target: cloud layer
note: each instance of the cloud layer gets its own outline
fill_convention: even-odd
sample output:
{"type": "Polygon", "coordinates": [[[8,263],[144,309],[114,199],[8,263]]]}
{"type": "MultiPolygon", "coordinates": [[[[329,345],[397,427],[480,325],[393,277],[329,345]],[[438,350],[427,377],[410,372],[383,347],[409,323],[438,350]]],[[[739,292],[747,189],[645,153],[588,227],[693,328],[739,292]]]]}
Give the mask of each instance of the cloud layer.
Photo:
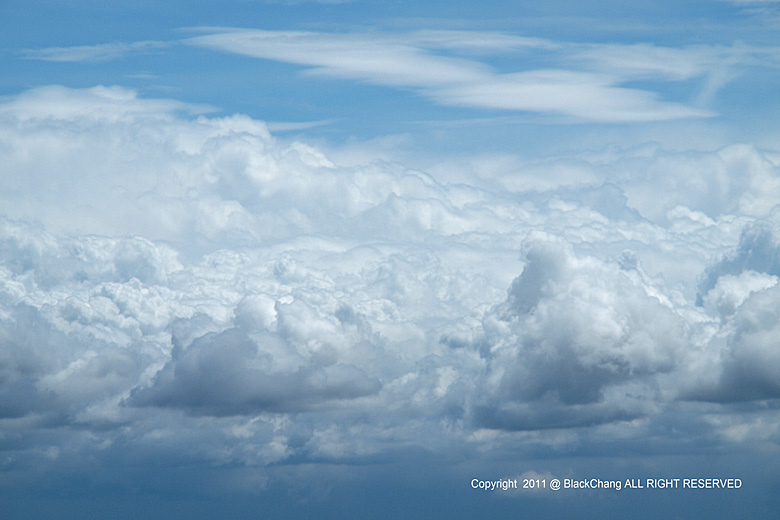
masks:
{"type": "MultiPolygon", "coordinates": [[[[163,457],[174,466],[194,460],[223,467],[367,462],[398,454],[412,459],[420,452],[450,460],[532,444],[590,446],[609,435],[640,444],[694,409],[679,425],[712,442],[753,442],[772,448],[780,439],[780,419],[771,404],[780,396],[777,350],[780,264],[777,154],[743,144],[710,151],[674,152],[653,147],[563,158],[556,164],[520,163],[488,177],[478,168],[452,182],[385,160],[345,167],[319,146],[274,138],[263,123],[243,116],[213,117],[176,101],[145,99],[119,86],[74,90],[50,86],[7,98],[0,107],[0,195],[4,214],[0,223],[0,423],[6,433],[2,446],[12,479],[51,466],[66,467],[88,451],[106,464],[126,456],[163,457]],[[761,406],[770,407],[757,423],[744,418],[761,406]],[[543,442],[532,435],[553,431],[543,442]]],[[[687,442],[669,434],[666,443],[687,442]]]]}

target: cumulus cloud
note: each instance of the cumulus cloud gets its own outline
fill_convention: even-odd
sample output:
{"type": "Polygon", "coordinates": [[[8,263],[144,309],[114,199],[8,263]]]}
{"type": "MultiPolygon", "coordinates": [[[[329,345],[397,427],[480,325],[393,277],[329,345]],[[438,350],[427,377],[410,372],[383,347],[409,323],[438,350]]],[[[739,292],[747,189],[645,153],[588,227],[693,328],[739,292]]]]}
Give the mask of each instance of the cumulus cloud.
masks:
{"type": "Polygon", "coordinates": [[[549,236],[533,236],[525,245],[525,268],[509,289],[507,301],[486,317],[486,334],[492,345],[486,355],[489,365],[486,388],[490,397],[476,407],[475,421],[485,426],[512,429],[557,428],[627,419],[649,412],[647,404],[657,400],[655,375],[671,371],[685,348],[686,324],[676,312],[671,302],[650,283],[630,253],[610,262],[589,258],[578,258],[566,244],[549,236]]]}
{"type": "Polygon", "coordinates": [[[776,213],[767,218],[753,223],[745,227],[736,247],[707,268],[703,274],[699,287],[698,302],[720,319],[720,327],[707,346],[710,377],[701,381],[700,385],[687,389],[687,397],[718,401],[745,401],[777,398],[779,389],[777,383],[776,341],[779,317],[776,311],[778,294],[778,261],[780,250],[778,246],[776,213]]]}
{"type": "Polygon", "coordinates": [[[459,172],[457,182],[386,160],[343,164],[321,146],[275,138],[263,123],[244,116],[214,117],[175,101],[145,99],[122,87],[75,89],[48,86],[5,99],[0,107],[0,161],[10,174],[0,177],[0,424],[20,439],[8,456],[31,461],[63,459],[82,451],[120,460],[127,449],[136,456],[232,466],[378,460],[389,453],[450,455],[510,451],[520,445],[577,445],[609,432],[640,442],[671,424],[720,439],[739,437],[731,417],[733,402],[756,403],[777,398],[778,274],[778,234],[771,202],[777,191],[773,155],[747,145],[684,153],[651,148],[582,153],[556,163],[492,162],[459,172]],[[688,407],[715,415],[692,423],[679,419],[688,407]],[[533,436],[545,429],[548,442],[533,436]]]}
{"type": "MultiPolygon", "coordinates": [[[[771,221],[763,220],[748,225],[742,232],[737,247],[723,256],[720,260],[707,268],[699,286],[699,297],[700,303],[704,294],[708,293],[720,282],[722,277],[756,274],[763,274],[775,277],[780,276],[780,243],[778,239],[777,224],[771,221]]],[[[743,287],[750,286],[744,283],[739,285],[743,287]]]]}
{"type": "Polygon", "coordinates": [[[348,306],[342,305],[331,314],[327,312],[328,305],[313,307],[298,295],[276,300],[266,294],[261,293],[244,296],[235,308],[234,326],[219,332],[202,333],[204,316],[196,315],[193,322],[178,320],[171,338],[173,347],[170,360],[155,376],[149,386],[135,390],[128,401],[130,405],[179,407],[200,413],[215,415],[244,415],[261,411],[287,412],[311,409],[331,403],[343,402],[376,393],[381,387],[375,364],[383,355],[383,347],[365,320],[361,321],[348,306]]]}
{"type": "Polygon", "coordinates": [[[299,142],[281,143],[272,138],[264,124],[242,116],[186,121],[178,117],[178,112],[199,110],[177,102],[139,99],[134,91],[115,87],[74,90],[61,87],[47,87],[28,92],[5,104],[0,113],[7,128],[15,129],[3,137],[8,148],[7,165],[20,175],[2,179],[5,213],[13,218],[36,219],[53,231],[140,235],[151,239],[186,240],[191,247],[224,241],[247,244],[319,232],[338,235],[348,221],[369,233],[390,236],[444,228],[455,234],[475,228],[464,210],[449,202],[447,190],[428,175],[392,164],[367,164],[351,168],[338,168],[314,147],[299,142]],[[60,131],[59,126],[73,121],[70,130],[60,131]],[[135,164],[140,156],[146,165],[135,164]],[[44,147],[46,154],[35,153],[44,147]]]}
{"type": "Polygon", "coordinates": [[[137,405],[178,406],[218,415],[233,414],[247,414],[253,411],[297,411],[320,405],[330,400],[342,401],[375,393],[382,384],[352,365],[338,364],[313,365],[297,352],[284,352],[290,349],[281,339],[271,334],[261,335],[254,341],[237,329],[230,329],[220,333],[199,338],[183,352],[174,349],[171,361],[156,375],[151,387],[134,392],[129,403],[137,405]]]}

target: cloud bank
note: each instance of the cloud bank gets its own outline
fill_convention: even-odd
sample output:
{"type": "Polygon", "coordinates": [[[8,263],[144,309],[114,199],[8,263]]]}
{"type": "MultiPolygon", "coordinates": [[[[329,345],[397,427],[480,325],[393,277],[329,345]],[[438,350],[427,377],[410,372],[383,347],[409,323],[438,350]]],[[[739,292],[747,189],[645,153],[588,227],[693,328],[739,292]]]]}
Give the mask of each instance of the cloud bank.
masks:
{"type": "MultiPolygon", "coordinates": [[[[605,438],[621,438],[630,451],[661,435],[664,447],[688,441],[662,431],[690,431],[708,442],[747,442],[774,450],[780,438],[778,351],[780,251],[778,154],[746,145],[682,152],[650,147],[598,154],[589,151],[553,164],[518,163],[500,174],[462,173],[460,182],[446,182],[431,174],[386,161],[342,166],[322,147],[274,138],[263,123],[244,116],[215,117],[176,101],[147,99],[119,86],[75,90],[53,85],[4,99],[0,108],[0,198],[0,419],[7,482],[54,467],[65,468],[89,452],[98,466],[127,463],[127,457],[162,457],[174,467],[207,461],[217,467],[250,467],[279,476],[274,467],[367,463],[392,456],[403,462],[427,453],[451,463],[524,445],[592,446],[605,438]],[[577,175],[547,173],[568,171],[576,159],[577,175]]],[[[445,61],[436,78],[482,72],[445,61]]],[[[304,55],[312,36],[289,35],[304,55]]],[[[236,39],[270,37],[270,54],[281,36],[253,34],[236,39]]]]}

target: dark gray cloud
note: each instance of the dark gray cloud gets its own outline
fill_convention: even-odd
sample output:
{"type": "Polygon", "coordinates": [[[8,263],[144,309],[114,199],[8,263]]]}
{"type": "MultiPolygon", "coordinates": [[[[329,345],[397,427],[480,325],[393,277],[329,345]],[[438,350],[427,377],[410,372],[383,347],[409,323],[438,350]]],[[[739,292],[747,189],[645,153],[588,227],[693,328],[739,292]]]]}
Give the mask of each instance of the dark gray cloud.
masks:
{"type": "Polygon", "coordinates": [[[357,367],[337,363],[318,366],[302,358],[292,360],[292,365],[279,369],[276,359],[281,351],[293,357],[298,357],[279,335],[267,333],[250,337],[242,329],[234,328],[198,338],[185,348],[173,348],[171,360],[155,376],[150,387],[136,390],[130,396],[129,405],[179,407],[199,413],[218,415],[244,415],[263,411],[286,412],[302,411],[333,402],[344,401],[376,393],[381,387],[380,381],[370,377],[357,367]]]}

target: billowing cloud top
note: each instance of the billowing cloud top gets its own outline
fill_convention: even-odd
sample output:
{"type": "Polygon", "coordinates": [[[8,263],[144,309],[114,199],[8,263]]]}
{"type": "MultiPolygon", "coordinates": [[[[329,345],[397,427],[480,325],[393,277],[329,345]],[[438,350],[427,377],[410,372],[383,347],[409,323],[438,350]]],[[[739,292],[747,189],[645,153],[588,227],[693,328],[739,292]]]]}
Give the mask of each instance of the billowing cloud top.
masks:
{"type": "MultiPolygon", "coordinates": [[[[192,460],[220,467],[253,467],[263,478],[296,479],[284,467],[370,463],[390,455],[409,461],[423,453],[454,465],[470,456],[530,446],[591,448],[606,439],[620,439],[629,451],[660,435],[667,445],[689,440],[668,432],[688,429],[709,443],[751,442],[771,449],[780,439],[780,417],[771,409],[751,423],[753,411],[780,397],[780,284],[780,189],[777,154],[741,144],[712,151],[676,152],[650,147],[564,157],[554,164],[506,163],[500,175],[486,175],[492,166],[477,160],[449,181],[387,160],[341,165],[334,150],[273,137],[263,123],[245,116],[215,117],[180,102],[143,98],[121,86],[80,89],[47,86],[4,99],[0,108],[0,259],[0,421],[8,480],[54,467],[74,469],[88,452],[96,465],[129,464],[126,457],[158,457],[185,468],[192,460]]],[[[332,74],[416,89],[456,102],[487,103],[489,79],[536,91],[583,80],[595,97],[614,103],[640,95],[591,76],[550,71],[503,77],[468,62],[426,54],[407,42],[393,42],[371,71],[353,53],[379,52],[368,42],[330,40],[304,33],[229,32],[204,37],[196,42],[301,63],[332,74]]],[[[437,33],[416,35],[414,45],[462,46],[468,43],[437,33]]],[[[539,46],[546,43],[520,39],[506,44],[539,46]]]]}

